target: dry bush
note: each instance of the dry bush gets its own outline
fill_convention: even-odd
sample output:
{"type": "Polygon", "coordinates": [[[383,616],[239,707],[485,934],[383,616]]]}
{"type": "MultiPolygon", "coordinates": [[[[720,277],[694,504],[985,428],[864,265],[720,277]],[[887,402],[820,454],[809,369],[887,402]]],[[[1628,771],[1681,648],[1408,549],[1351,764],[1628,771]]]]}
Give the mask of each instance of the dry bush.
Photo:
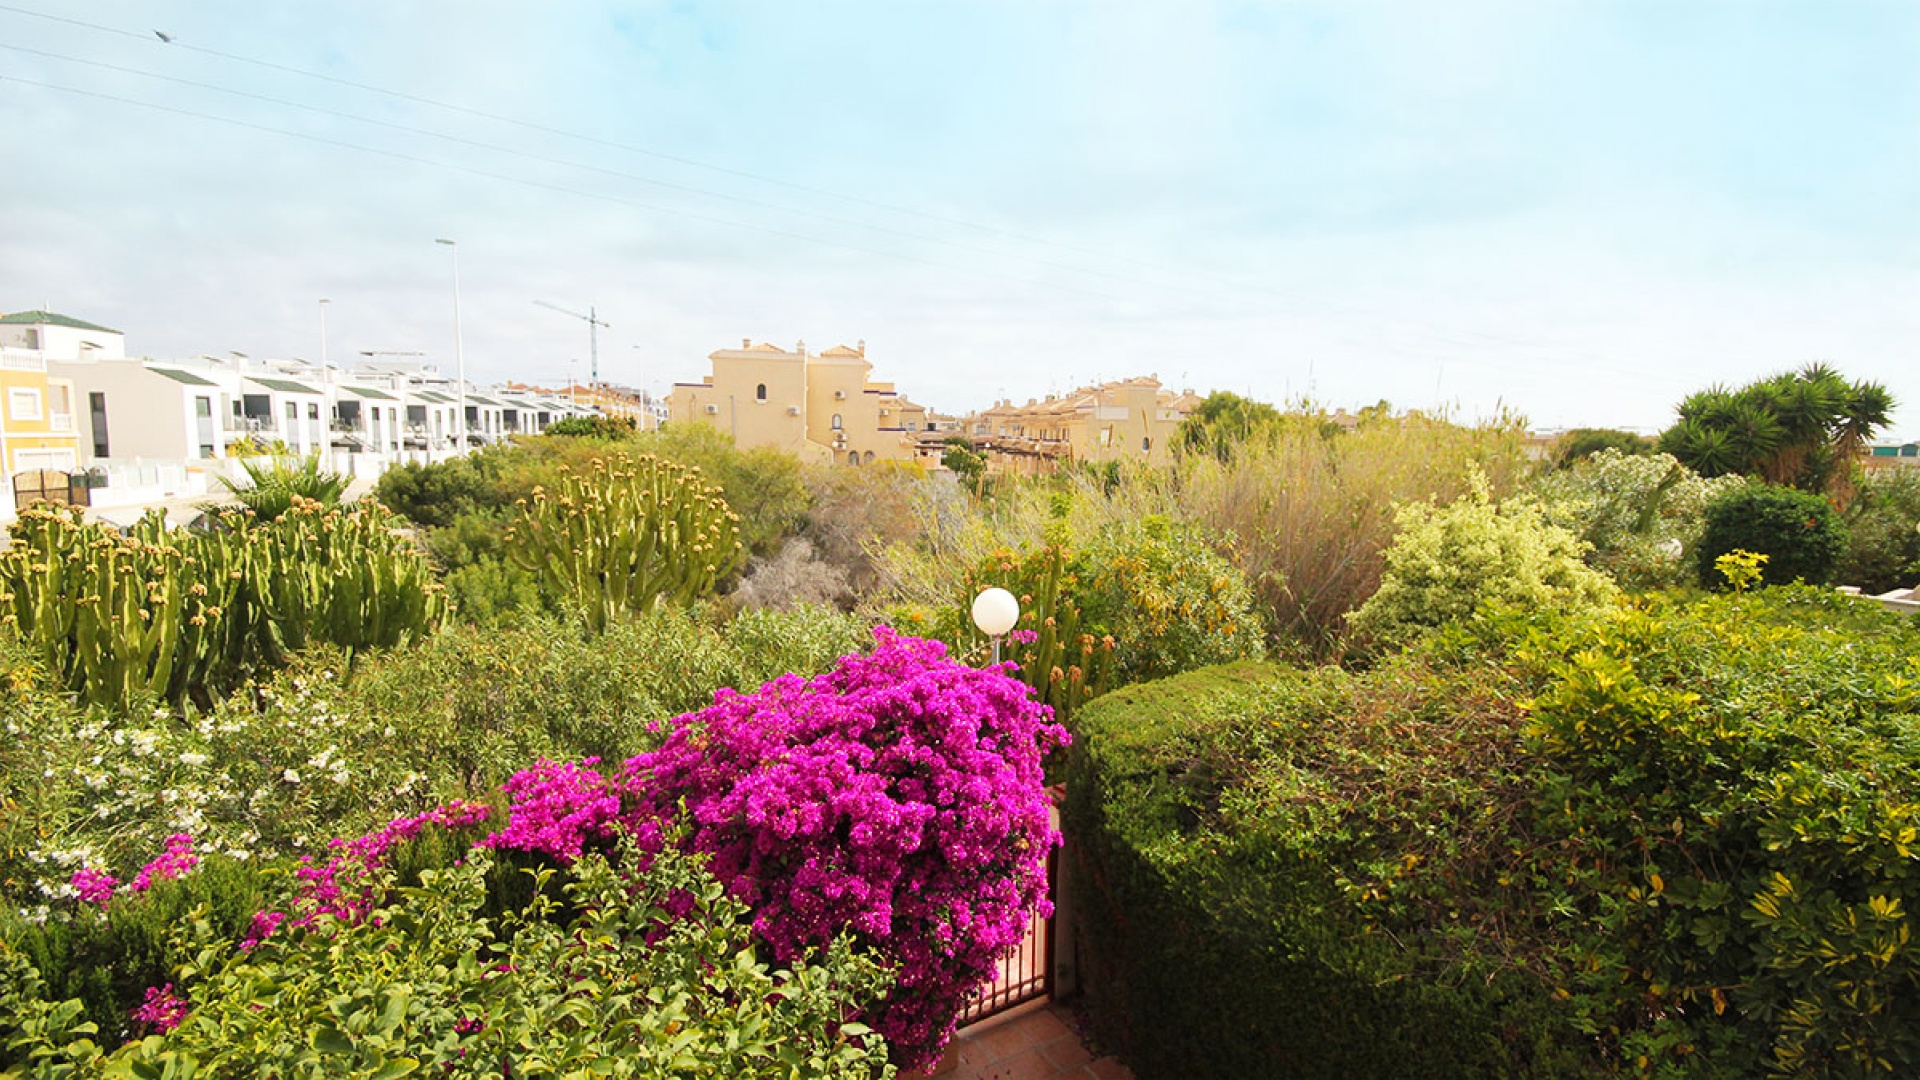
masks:
{"type": "Polygon", "coordinates": [[[854,596],[847,571],[841,566],[818,558],[814,544],[804,537],[792,537],[787,540],[775,555],[753,561],[745,578],[730,596],[741,607],[747,609],[787,609],[803,605],[838,609],[846,606],[854,596]]]}
{"type": "Polygon", "coordinates": [[[1211,455],[1188,455],[1175,466],[1179,515],[1227,537],[1228,554],[1252,580],[1281,648],[1298,645],[1320,659],[1338,657],[1344,644],[1347,616],[1377,590],[1384,566],[1384,553],[1395,535],[1395,505],[1416,501],[1449,502],[1466,491],[1471,470],[1480,469],[1496,498],[1512,490],[1534,469],[1523,453],[1524,423],[1511,415],[1468,427],[1414,412],[1400,417],[1370,416],[1351,432],[1338,431],[1313,414],[1293,413],[1269,438],[1243,444],[1226,463],[1211,455]]]}

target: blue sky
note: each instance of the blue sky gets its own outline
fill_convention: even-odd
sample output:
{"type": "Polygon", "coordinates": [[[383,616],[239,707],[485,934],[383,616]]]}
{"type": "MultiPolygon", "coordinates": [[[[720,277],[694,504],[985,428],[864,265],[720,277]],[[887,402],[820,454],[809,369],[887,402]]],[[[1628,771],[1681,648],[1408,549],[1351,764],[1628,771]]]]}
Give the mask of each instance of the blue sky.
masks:
{"type": "Polygon", "coordinates": [[[43,306],[116,326],[145,354],[319,355],[319,298],[328,297],[329,354],[418,349],[452,369],[452,266],[434,237],[458,238],[466,352],[472,378],[586,376],[586,327],[532,301],[600,312],[602,377],[656,388],[702,373],[705,353],[750,338],[819,348],[865,338],[877,374],[937,408],[959,411],[1101,379],[1153,372],[1169,384],[1352,407],[1383,400],[1480,416],[1508,406],[1542,425],[1663,426],[1686,392],[1825,359],[1900,396],[1898,431],[1920,433],[1920,4],[1825,2],[1075,3],[259,3],[0,0],[0,105],[10,160],[0,172],[0,310],[43,306]]]}

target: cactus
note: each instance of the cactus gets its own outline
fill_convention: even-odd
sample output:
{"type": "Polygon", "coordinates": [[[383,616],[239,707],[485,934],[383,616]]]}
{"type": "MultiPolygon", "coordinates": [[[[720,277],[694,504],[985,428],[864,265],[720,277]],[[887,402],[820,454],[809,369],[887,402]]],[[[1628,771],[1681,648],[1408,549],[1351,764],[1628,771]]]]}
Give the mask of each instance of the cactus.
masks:
{"type": "Polygon", "coordinates": [[[564,469],[556,493],[536,486],[530,499],[518,500],[519,516],[505,534],[506,548],[513,561],[539,575],[547,589],[575,605],[596,634],[623,612],[645,610],[661,601],[686,604],[710,592],[743,558],[737,517],[717,490],[702,479],[699,471],[645,454],[637,459],[617,454],[593,460],[583,475],[564,469]]]}
{"type": "Polygon", "coordinates": [[[211,531],[171,530],[157,513],[144,518],[122,536],[106,525],[85,522],[73,508],[28,507],[11,528],[12,545],[0,555],[0,629],[30,643],[84,701],[125,709],[145,694],[177,705],[190,697],[204,704],[311,641],[330,642],[354,650],[403,643],[437,625],[444,606],[423,557],[390,528],[391,516],[375,505],[344,513],[303,500],[279,520],[262,526],[246,511],[222,512],[211,531]]]}
{"type": "Polygon", "coordinates": [[[961,609],[965,612],[979,591],[992,586],[1006,588],[1018,598],[1021,610],[1014,633],[1010,635],[1002,655],[1018,664],[1018,677],[1032,689],[1035,699],[1052,706],[1057,722],[1066,723],[1077,706],[1109,689],[1113,673],[1114,640],[1109,636],[1096,637],[1081,630],[1081,612],[1071,593],[1077,583],[1067,568],[1069,552],[1063,543],[1051,543],[1024,557],[1005,550],[991,556],[984,567],[969,576],[961,609]]]}

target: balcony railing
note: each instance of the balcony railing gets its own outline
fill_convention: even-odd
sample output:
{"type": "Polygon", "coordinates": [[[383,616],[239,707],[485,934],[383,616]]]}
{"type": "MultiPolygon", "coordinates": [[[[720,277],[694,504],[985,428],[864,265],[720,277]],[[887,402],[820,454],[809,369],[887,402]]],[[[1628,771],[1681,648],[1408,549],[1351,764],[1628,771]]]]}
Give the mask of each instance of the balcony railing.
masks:
{"type": "Polygon", "coordinates": [[[0,349],[0,370],[39,372],[47,372],[47,364],[44,354],[33,351],[6,349],[0,349]]]}
{"type": "Polygon", "coordinates": [[[239,417],[227,416],[224,422],[224,429],[229,432],[269,432],[276,431],[277,427],[272,417],[239,417]]]}

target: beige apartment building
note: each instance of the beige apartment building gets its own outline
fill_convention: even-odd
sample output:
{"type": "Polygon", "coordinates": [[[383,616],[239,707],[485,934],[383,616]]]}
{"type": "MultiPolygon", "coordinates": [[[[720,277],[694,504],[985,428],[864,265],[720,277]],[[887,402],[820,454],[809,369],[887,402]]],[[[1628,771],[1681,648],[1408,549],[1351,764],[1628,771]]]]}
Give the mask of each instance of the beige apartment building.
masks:
{"type": "Polygon", "coordinates": [[[1180,423],[1203,399],[1189,391],[1174,394],[1153,377],[1140,377],[1087,387],[1017,406],[1005,400],[974,416],[966,428],[976,444],[991,448],[990,462],[997,470],[1021,472],[1043,471],[1059,460],[1097,462],[1126,459],[1160,463],[1171,457],[1173,438],[1180,423]]]}
{"type": "Polygon", "coordinates": [[[928,411],[900,394],[892,383],[871,381],[864,341],[853,347],[840,345],[812,355],[801,341],[792,351],[748,339],[737,349],[722,349],[709,354],[713,372],[698,383],[676,383],[667,399],[669,423],[705,423],[729,434],[740,448],[774,447],[807,460],[859,465],[882,461],[913,461],[917,434],[928,425],[928,411]]]}

